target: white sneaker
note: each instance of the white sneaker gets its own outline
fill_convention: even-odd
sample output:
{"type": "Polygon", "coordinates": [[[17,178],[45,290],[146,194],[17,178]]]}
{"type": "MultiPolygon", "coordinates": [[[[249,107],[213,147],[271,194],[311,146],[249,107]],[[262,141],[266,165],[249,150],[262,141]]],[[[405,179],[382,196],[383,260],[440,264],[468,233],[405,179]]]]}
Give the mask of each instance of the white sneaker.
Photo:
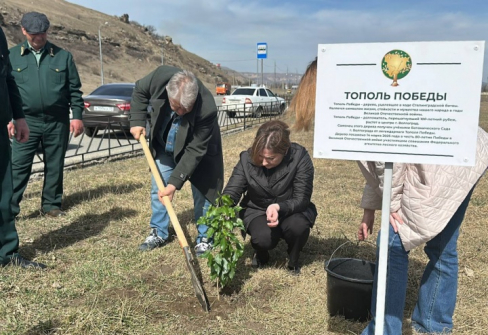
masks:
{"type": "Polygon", "coordinates": [[[139,250],[144,251],[148,251],[164,246],[167,242],[168,241],[162,238],[157,235],[157,230],[153,228],[151,231],[150,235],[145,239],[144,243],[143,243],[139,246],[139,250]]]}
{"type": "Polygon", "coordinates": [[[211,250],[212,248],[213,247],[211,242],[209,242],[207,238],[202,238],[201,242],[196,245],[195,248],[195,252],[198,257],[199,257],[202,255],[207,251],[211,250]]]}

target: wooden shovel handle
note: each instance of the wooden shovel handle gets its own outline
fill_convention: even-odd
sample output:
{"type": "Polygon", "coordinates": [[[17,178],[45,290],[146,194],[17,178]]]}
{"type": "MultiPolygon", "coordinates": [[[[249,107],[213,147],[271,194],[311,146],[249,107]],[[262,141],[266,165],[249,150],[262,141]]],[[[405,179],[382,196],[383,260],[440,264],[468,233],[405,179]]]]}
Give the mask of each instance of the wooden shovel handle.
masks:
{"type": "MultiPolygon", "coordinates": [[[[163,196],[163,203],[170,217],[171,222],[175,231],[181,247],[184,248],[188,246],[188,243],[181,227],[178,220],[172,205],[171,201],[168,196],[163,196]]],[[[152,154],[149,148],[145,137],[141,133],[139,140],[141,144],[148,163],[150,167],[153,176],[160,191],[164,191],[165,187],[159,171],[152,156],[152,154]]]]}

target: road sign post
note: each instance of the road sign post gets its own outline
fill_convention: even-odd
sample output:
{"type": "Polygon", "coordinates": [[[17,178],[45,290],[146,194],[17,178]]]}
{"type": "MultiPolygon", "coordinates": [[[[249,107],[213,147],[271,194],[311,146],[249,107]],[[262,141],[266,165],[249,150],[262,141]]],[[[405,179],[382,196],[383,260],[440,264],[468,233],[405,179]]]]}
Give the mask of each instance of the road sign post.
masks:
{"type": "Polygon", "coordinates": [[[258,60],[261,59],[261,77],[262,81],[261,83],[263,87],[264,85],[263,64],[263,59],[266,59],[267,57],[267,43],[261,42],[262,43],[257,43],[257,58],[258,60]]]}

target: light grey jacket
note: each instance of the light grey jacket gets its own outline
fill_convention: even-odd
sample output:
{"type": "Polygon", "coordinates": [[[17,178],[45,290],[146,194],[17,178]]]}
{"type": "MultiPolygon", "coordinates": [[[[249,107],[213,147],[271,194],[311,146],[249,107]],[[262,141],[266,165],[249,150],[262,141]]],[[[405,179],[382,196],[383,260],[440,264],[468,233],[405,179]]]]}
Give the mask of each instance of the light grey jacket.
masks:
{"type": "MultiPolygon", "coordinates": [[[[394,164],[393,171],[391,203],[390,212],[398,212],[404,221],[404,225],[399,225],[399,233],[405,250],[410,250],[432,239],[442,231],[472,188],[478,181],[488,167],[488,134],[479,127],[477,143],[476,165],[472,167],[441,165],[411,164],[394,164]]],[[[365,186],[361,203],[361,208],[381,210],[384,174],[384,162],[357,162],[367,182],[365,186]]]]}

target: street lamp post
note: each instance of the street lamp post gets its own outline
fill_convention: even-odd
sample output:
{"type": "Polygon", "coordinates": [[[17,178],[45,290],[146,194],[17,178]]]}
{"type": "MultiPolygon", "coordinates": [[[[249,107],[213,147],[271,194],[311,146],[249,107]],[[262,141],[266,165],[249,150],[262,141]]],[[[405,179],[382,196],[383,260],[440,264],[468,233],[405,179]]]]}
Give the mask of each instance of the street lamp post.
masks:
{"type": "Polygon", "coordinates": [[[163,35],[163,40],[161,50],[161,65],[164,65],[164,47],[165,41],[166,41],[164,36],[163,35]]]}
{"type": "Polygon", "coordinates": [[[104,23],[99,25],[98,33],[99,43],[100,64],[101,70],[101,83],[103,86],[104,82],[103,65],[102,52],[101,35],[101,27],[108,24],[108,22],[106,22],[104,23]]]}

